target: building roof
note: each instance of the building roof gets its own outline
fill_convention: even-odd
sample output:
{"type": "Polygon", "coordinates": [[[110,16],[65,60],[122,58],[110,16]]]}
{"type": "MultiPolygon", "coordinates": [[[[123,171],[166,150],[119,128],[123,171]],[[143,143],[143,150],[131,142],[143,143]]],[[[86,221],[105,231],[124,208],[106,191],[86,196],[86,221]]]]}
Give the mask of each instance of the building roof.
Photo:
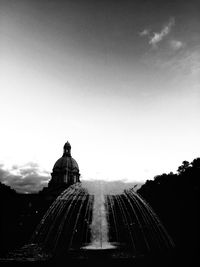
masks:
{"type": "Polygon", "coordinates": [[[55,162],[53,169],[54,170],[58,170],[67,169],[65,168],[72,170],[76,171],[75,170],[79,171],[79,167],[76,161],[76,160],[69,156],[64,156],[60,158],[55,162]]]}

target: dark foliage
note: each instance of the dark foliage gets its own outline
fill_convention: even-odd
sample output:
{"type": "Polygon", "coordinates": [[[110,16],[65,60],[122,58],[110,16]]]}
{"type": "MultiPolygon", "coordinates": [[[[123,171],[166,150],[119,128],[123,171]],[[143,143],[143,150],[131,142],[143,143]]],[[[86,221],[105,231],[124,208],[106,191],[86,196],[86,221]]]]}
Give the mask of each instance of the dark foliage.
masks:
{"type": "Polygon", "coordinates": [[[21,194],[17,193],[12,189],[10,187],[0,183],[0,237],[1,241],[0,248],[0,256],[4,254],[13,249],[17,248],[21,246],[27,242],[31,236],[36,226],[39,222],[52,201],[52,199],[47,199],[45,195],[39,194],[21,194]]]}
{"type": "Polygon", "coordinates": [[[182,165],[178,167],[177,174],[172,173],[159,175],[154,178],[154,180],[147,180],[145,184],[137,192],[142,196],[143,196],[156,212],[174,240],[177,252],[185,256],[183,257],[193,259],[197,257],[199,234],[199,191],[200,169],[200,158],[196,158],[190,163],[187,161],[183,161],[182,165]]]}

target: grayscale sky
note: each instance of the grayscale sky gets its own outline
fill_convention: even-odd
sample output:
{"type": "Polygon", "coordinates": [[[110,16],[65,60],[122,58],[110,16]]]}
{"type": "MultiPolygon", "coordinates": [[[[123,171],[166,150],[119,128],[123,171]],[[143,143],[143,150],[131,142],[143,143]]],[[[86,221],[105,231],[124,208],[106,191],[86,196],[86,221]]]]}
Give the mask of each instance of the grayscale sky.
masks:
{"type": "Polygon", "coordinates": [[[100,179],[111,180],[144,181],[164,172],[176,171],[184,159],[191,161],[200,154],[200,2],[193,0],[188,1],[136,0],[129,1],[123,0],[80,1],[72,0],[61,1],[57,0],[13,0],[6,1],[0,0],[0,111],[1,133],[0,143],[2,168],[16,171],[29,163],[37,163],[40,168],[50,173],[54,163],[62,154],[63,145],[68,140],[72,146],[72,155],[78,162],[83,179],[100,179]]]}

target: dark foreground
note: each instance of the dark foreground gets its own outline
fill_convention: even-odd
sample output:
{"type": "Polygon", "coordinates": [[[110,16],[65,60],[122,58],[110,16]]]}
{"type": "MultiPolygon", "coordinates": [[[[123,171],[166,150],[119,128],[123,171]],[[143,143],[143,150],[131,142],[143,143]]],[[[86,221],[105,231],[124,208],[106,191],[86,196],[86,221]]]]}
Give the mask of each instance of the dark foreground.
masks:
{"type": "Polygon", "coordinates": [[[96,250],[90,251],[83,251],[78,253],[75,251],[71,251],[71,253],[67,255],[58,255],[55,257],[44,257],[39,259],[14,257],[6,258],[0,258],[0,266],[31,266],[36,267],[57,266],[67,266],[71,267],[82,266],[94,267],[99,266],[119,266],[126,267],[132,266],[139,267],[139,266],[143,267],[154,266],[154,267],[187,266],[189,267],[198,266],[198,259],[194,255],[183,252],[179,252],[175,250],[171,252],[158,254],[140,255],[133,257],[128,253],[121,252],[117,251],[110,251],[106,250],[102,251],[96,250]]]}

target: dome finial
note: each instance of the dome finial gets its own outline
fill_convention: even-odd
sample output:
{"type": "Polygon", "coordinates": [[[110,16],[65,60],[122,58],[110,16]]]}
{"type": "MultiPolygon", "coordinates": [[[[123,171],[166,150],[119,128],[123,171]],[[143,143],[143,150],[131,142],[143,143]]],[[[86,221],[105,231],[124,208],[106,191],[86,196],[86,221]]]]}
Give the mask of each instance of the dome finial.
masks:
{"type": "Polygon", "coordinates": [[[69,142],[67,141],[64,146],[63,148],[64,152],[63,150],[63,156],[71,156],[71,146],[69,142]]]}

